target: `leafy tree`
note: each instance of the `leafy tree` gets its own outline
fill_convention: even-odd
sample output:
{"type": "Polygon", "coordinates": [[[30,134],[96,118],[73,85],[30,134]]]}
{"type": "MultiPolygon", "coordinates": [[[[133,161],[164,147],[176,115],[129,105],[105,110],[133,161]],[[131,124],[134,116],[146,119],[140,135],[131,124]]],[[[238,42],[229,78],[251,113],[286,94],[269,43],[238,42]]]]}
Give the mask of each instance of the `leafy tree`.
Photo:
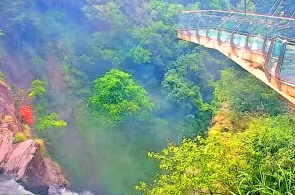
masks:
{"type": "MultiPolygon", "coordinates": [[[[65,82],[75,97],[84,98],[89,94],[91,83],[96,78],[89,102],[89,105],[94,112],[94,117],[103,117],[107,123],[119,122],[129,118],[145,119],[149,117],[154,106],[148,96],[148,92],[136,83],[129,73],[113,69],[103,77],[96,79],[103,72],[112,68],[118,68],[130,73],[146,87],[154,96],[166,97],[177,104],[161,105],[165,109],[173,107],[174,111],[182,107],[186,111],[182,130],[186,136],[194,137],[199,132],[205,132],[211,123],[211,106],[207,103],[211,100],[213,88],[208,84],[218,77],[214,74],[220,69],[219,63],[211,57],[208,52],[195,44],[178,40],[175,31],[179,11],[183,9],[229,9],[229,0],[166,0],[46,0],[14,0],[1,0],[0,5],[0,22],[7,36],[3,37],[8,45],[20,47],[18,54],[9,47],[9,51],[24,61],[28,58],[32,59],[33,65],[43,65],[43,59],[37,56],[58,58],[60,67],[56,67],[63,73],[65,82]],[[158,94],[162,90],[162,96],[158,94]]],[[[279,190],[278,184],[271,181],[280,181],[284,174],[292,178],[292,149],[292,136],[286,126],[280,123],[280,120],[292,127],[292,123],[286,119],[271,117],[271,120],[255,121],[245,128],[249,133],[232,133],[226,128],[212,136],[210,131],[208,139],[184,140],[182,146],[171,144],[163,154],[150,153],[150,155],[162,161],[161,167],[165,171],[153,187],[141,186],[148,194],[184,194],[217,192],[222,193],[247,193],[262,185],[279,190]],[[280,131],[287,129],[287,137],[278,132],[274,133],[274,126],[278,126],[280,131]],[[262,183],[262,177],[267,179],[267,183],[262,183]],[[264,142],[264,135],[268,136],[266,140],[269,144],[264,142]],[[267,128],[273,135],[268,135],[267,128]],[[260,135],[257,131],[264,132],[260,135]],[[278,142],[277,147],[273,142],[278,142]],[[259,151],[264,151],[266,155],[259,151]]],[[[220,108],[221,103],[226,103],[241,116],[252,113],[276,115],[285,112],[285,107],[277,95],[248,75],[230,72],[230,70],[221,72],[222,79],[215,84],[215,97],[214,104],[216,110],[220,108]],[[238,83],[233,85],[233,80],[238,83]]],[[[34,111],[37,117],[35,127],[42,131],[50,127],[63,127],[67,125],[52,110],[48,100],[46,82],[39,80],[32,82],[32,88],[29,92],[35,104],[34,111]]],[[[284,11],[285,16],[291,16],[294,5],[293,0],[284,0],[277,13],[284,11]]],[[[150,128],[157,129],[171,125],[163,119],[153,118],[150,128]]],[[[264,1],[263,6],[257,6],[254,10],[267,13],[276,0],[264,1]]],[[[45,66],[34,66],[33,68],[40,79],[44,75],[45,66]]],[[[253,8],[257,0],[248,0],[248,10],[253,8]]],[[[241,124],[235,123],[236,132],[241,124]]],[[[237,4],[237,0],[231,0],[232,4],[237,4]]],[[[237,10],[243,10],[240,5],[237,10]]],[[[161,112],[167,114],[166,110],[161,112]]]]}
{"type": "MultiPolygon", "coordinates": [[[[38,79],[37,79],[32,82],[31,87],[29,90],[29,96],[30,98],[34,98],[34,110],[35,114],[34,115],[36,119],[35,126],[34,126],[37,130],[41,131],[45,131],[49,128],[59,128],[66,127],[67,123],[59,118],[59,116],[55,113],[50,113],[46,102],[46,98],[45,97],[48,92],[47,90],[47,86],[46,82],[38,79]]],[[[31,111],[26,107],[22,107],[21,106],[22,111],[22,116],[26,119],[27,123],[31,125],[33,124],[33,120],[30,115],[32,115],[31,111]],[[22,109],[23,108],[25,108],[25,110],[22,109]]]]}
{"type": "Polygon", "coordinates": [[[43,41],[47,41],[49,38],[51,41],[56,40],[61,40],[65,33],[67,33],[67,27],[71,25],[68,24],[72,24],[68,21],[67,21],[65,16],[63,12],[52,10],[54,11],[50,10],[43,13],[36,24],[36,31],[37,31],[39,35],[38,37],[43,41]]]}
{"type": "Polygon", "coordinates": [[[92,109],[104,115],[107,121],[111,123],[115,122],[119,122],[123,120],[127,117],[132,116],[142,120],[146,119],[151,113],[153,109],[154,105],[149,98],[146,90],[142,87],[136,84],[134,80],[131,75],[122,71],[116,69],[112,69],[103,76],[104,77],[99,78],[94,81],[94,88],[89,102],[92,109]]]}
{"type": "Polygon", "coordinates": [[[215,88],[214,94],[215,100],[215,106],[220,104],[222,102],[226,101],[237,114],[254,113],[261,113],[259,114],[267,113],[273,115],[275,115],[286,112],[286,106],[284,103],[273,90],[266,88],[266,86],[251,75],[236,71],[231,69],[221,71],[221,79],[214,84],[215,88]]]}
{"type": "Polygon", "coordinates": [[[90,1],[87,6],[84,7],[83,10],[88,18],[94,22],[101,21],[105,22],[109,24],[111,29],[112,29],[112,33],[130,27],[131,23],[127,20],[126,15],[124,15],[120,9],[120,5],[114,2],[110,1],[106,3],[99,2],[95,1],[90,1]]]}
{"type": "Polygon", "coordinates": [[[47,85],[45,81],[37,79],[33,81],[32,80],[31,86],[28,90],[22,89],[21,88],[13,89],[14,100],[16,104],[17,107],[19,107],[23,105],[23,103],[28,101],[28,98],[33,99],[36,101],[34,102],[38,102],[43,99],[44,99],[44,97],[47,93],[47,88],[46,90],[47,85]]]}
{"type": "Polygon", "coordinates": [[[150,186],[141,182],[139,187],[136,188],[142,190],[146,194],[160,195],[161,194],[177,194],[210,193],[227,193],[229,185],[234,185],[237,181],[236,177],[238,173],[237,173],[236,169],[240,169],[240,166],[244,167],[248,165],[245,160],[241,155],[238,150],[234,151],[242,159],[238,162],[233,161],[229,164],[229,159],[233,160],[234,154],[229,152],[228,149],[236,147],[238,144],[231,143],[227,143],[229,148],[225,148],[225,143],[223,143],[216,138],[205,140],[199,137],[196,141],[184,140],[179,147],[174,144],[170,143],[168,145],[161,153],[148,153],[149,156],[160,160],[159,168],[163,171],[161,175],[160,173],[152,186],[150,186]]]}
{"type": "Polygon", "coordinates": [[[185,103],[187,107],[191,110],[194,109],[198,101],[201,101],[202,99],[199,87],[185,78],[184,78],[179,74],[178,74],[176,70],[170,70],[165,74],[164,79],[162,83],[163,88],[168,92],[167,95],[168,98],[176,100],[179,103],[185,103]]]}
{"type": "Polygon", "coordinates": [[[35,98],[33,97],[39,96],[39,97],[43,96],[47,93],[46,84],[44,81],[37,79],[32,82],[31,87],[29,91],[29,97],[31,98],[35,98]]]}
{"type": "Polygon", "coordinates": [[[1,17],[0,19],[0,23],[3,24],[1,27],[5,32],[7,36],[7,38],[11,38],[10,40],[10,44],[12,45],[19,46],[25,41],[30,39],[34,37],[35,33],[35,24],[37,23],[38,19],[37,13],[31,10],[33,6],[34,2],[32,1],[24,2],[26,1],[19,0],[12,2],[8,0],[4,0],[0,2],[0,13],[1,17]]]}
{"type": "Polygon", "coordinates": [[[14,135],[13,139],[13,143],[19,143],[24,141],[28,139],[24,134],[25,133],[19,132],[18,132],[14,135]]]}
{"type": "MultiPolygon", "coordinates": [[[[188,108],[192,109],[209,110],[209,105],[203,100],[203,96],[206,90],[209,86],[210,81],[212,81],[214,77],[207,68],[206,64],[213,63],[214,61],[205,51],[201,51],[198,55],[197,53],[191,54],[181,55],[178,59],[170,64],[169,67],[170,68],[164,76],[164,79],[162,83],[162,86],[166,93],[167,97],[173,99],[179,103],[184,103],[188,108]]],[[[214,65],[211,64],[211,69],[214,69],[214,65]]]]}
{"type": "Polygon", "coordinates": [[[248,161],[251,166],[251,172],[247,171],[241,173],[240,182],[245,181],[236,187],[243,193],[260,189],[262,194],[269,192],[274,192],[278,194],[286,194],[288,193],[295,194],[295,175],[293,174],[295,166],[294,155],[294,138],[295,118],[291,115],[281,115],[276,117],[266,117],[254,120],[250,123],[249,127],[245,132],[238,135],[239,142],[244,142],[249,150],[248,161]]]}
{"type": "Polygon", "coordinates": [[[205,139],[199,137],[194,140],[184,139],[180,146],[171,143],[160,153],[149,152],[147,156],[160,160],[159,168],[163,171],[158,174],[157,178],[151,186],[141,181],[136,188],[146,194],[160,195],[161,194],[182,194],[205,193],[215,194],[219,193],[226,194],[245,194],[257,191],[266,192],[276,192],[276,194],[293,193],[295,192],[294,174],[291,174],[295,167],[294,159],[295,155],[294,139],[295,117],[286,115],[284,116],[256,118],[252,118],[246,130],[235,133],[230,129],[228,132],[213,129],[209,133],[209,137],[205,139]]]}
{"type": "Polygon", "coordinates": [[[51,114],[47,116],[41,117],[38,118],[36,123],[35,128],[40,131],[44,131],[48,129],[49,128],[62,128],[67,126],[67,123],[59,118],[59,116],[55,113],[51,113],[51,114]]]}
{"type": "Polygon", "coordinates": [[[195,115],[191,114],[187,115],[182,123],[182,126],[181,131],[182,131],[184,136],[188,138],[193,138],[197,136],[207,137],[207,132],[211,125],[212,121],[212,112],[210,111],[203,111],[196,114],[195,115]]]}
{"type": "Polygon", "coordinates": [[[134,63],[139,64],[151,63],[151,55],[150,51],[145,49],[141,47],[137,47],[135,48],[130,51],[130,55],[134,62],[134,63]]]}
{"type": "Polygon", "coordinates": [[[150,12],[150,17],[155,20],[160,20],[165,22],[165,24],[174,25],[175,25],[180,11],[183,10],[184,10],[184,6],[180,4],[173,4],[166,2],[154,0],[152,0],[146,4],[147,8],[150,12]]]}
{"type": "Polygon", "coordinates": [[[166,65],[171,59],[173,54],[174,54],[174,50],[171,48],[174,48],[177,43],[176,39],[174,35],[175,28],[173,28],[173,26],[166,25],[163,21],[158,21],[152,22],[146,27],[137,27],[133,29],[132,28],[131,34],[132,32],[132,37],[138,42],[145,48],[148,49],[151,54],[151,60],[155,68],[164,69],[166,65]]]}

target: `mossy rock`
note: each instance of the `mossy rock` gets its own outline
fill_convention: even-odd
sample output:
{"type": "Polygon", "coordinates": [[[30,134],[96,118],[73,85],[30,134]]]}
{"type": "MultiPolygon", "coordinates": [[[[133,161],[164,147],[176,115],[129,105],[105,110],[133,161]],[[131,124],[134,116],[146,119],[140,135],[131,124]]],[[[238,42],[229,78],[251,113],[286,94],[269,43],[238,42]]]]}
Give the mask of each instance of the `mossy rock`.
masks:
{"type": "Polygon", "coordinates": [[[27,140],[27,137],[23,134],[25,133],[19,132],[15,134],[13,139],[13,143],[19,143],[27,140]]]}
{"type": "Polygon", "coordinates": [[[43,139],[35,139],[35,142],[37,146],[40,150],[41,154],[44,155],[46,154],[46,150],[45,145],[43,139]]]}

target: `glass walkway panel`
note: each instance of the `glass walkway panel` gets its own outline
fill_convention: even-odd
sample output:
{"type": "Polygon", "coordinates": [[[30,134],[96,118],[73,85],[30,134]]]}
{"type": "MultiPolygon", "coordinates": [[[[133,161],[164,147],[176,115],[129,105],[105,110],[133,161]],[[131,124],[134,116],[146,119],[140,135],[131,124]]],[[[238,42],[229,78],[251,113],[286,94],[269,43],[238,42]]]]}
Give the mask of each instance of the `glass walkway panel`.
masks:
{"type": "Polygon", "coordinates": [[[257,14],[210,10],[199,10],[197,11],[183,11],[180,16],[177,30],[178,34],[178,38],[205,46],[205,47],[219,50],[222,53],[230,58],[290,101],[295,104],[295,25],[295,19],[278,16],[261,15],[257,14]]]}

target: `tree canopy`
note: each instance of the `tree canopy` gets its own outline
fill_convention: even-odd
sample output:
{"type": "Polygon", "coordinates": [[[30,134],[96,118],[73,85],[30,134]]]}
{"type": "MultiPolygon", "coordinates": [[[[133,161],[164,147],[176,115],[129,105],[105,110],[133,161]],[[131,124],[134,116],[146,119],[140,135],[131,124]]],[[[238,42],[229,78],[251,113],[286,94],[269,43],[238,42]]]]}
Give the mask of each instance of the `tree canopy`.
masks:
{"type": "Polygon", "coordinates": [[[131,75],[125,72],[115,69],[113,69],[108,72],[102,77],[95,80],[94,83],[94,88],[91,96],[89,102],[91,107],[96,111],[106,116],[106,120],[109,122],[119,122],[130,116],[135,117],[140,120],[144,120],[148,118],[151,113],[153,109],[154,105],[150,99],[146,90],[142,87],[135,83],[135,82],[131,75]]]}
{"type": "MultiPolygon", "coordinates": [[[[51,139],[57,141],[51,146],[67,172],[72,177],[73,185],[87,186],[97,194],[102,194],[97,183],[106,182],[107,194],[134,194],[130,190],[139,179],[144,180],[138,187],[139,193],[157,195],[204,193],[245,194],[260,189],[260,194],[293,192],[294,171],[293,160],[294,119],[284,101],[273,91],[219,53],[196,44],[177,39],[176,29],[180,10],[216,9],[223,10],[232,10],[241,2],[235,11],[244,11],[244,1],[248,11],[252,10],[258,13],[268,13],[273,6],[280,4],[275,15],[292,16],[295,5],[292,0],[277,1],[272,0],[183,0],[3,0],[0,3],[0,34],[1,38],[0,51],[4,53],[0,60],[6,64],[0,68],[5,75],[0,74],[0,80],[5,79],[28,87],[33,79],[30,90],[18,90],[21,95],[29,96],[35,119],[34,128],[41,131],[35,134],[49,135],[51,139]],[[49,128],[61,128],[67,125],[57,114],[57,112],[69,123],[69,129],[63,133],[42,132],[49,128]],[[75,142],[76,149],[87,148],[87,153],[74,151],[71,157],[72,147],[59,147],[68,144],[68,134],[75,142]],[[157,159],[160,163],[157,179],[153,183],[157,159]],[[156,160],[149,159],[143,154],[147,150],[162,151],[164,152],[149,152],[148,155],[156,160]],[[171,140],[167,148],[163,149],[167,139],[171,140]],[[121,175],[117,174],[116,170],[123,170],[121,175]],[[79,167],[73,174],[75,167],[79,167]]],[[[21,112],[22,119],[31,118],[31,112],[21,112]]],[[[20,141],[23,136],[16,136],[20,141]]]]}
{"type": "MultiPolygon", "coordinates": [[[[59,118],[58,114],[54,112],[50,113],[51,110],[47,105],[46,101],[45,96],[48,92],[47,87],[48,86],[46,82],[42,80],[38,79],[36,79],[31,83],[31,87],[28,92],[28,97],[34,100],[34,115],[37,120],[35,120],[34,128],[42,132],[50,128],[55,128],[57,129],[62,128],[67,126],[67,123],[63,120],[59,118]]],[[[34,123],[32,122],[27,123],[31,125],[34,123]]]]}
{"type": "Polygon", "coordinates": [[[214,94],[215,98],[215,103],[227,101],[231,107],[237,114],[248,113],[261,113],[259,114],[267,113],[271,115],[275,115],[283,113],[287,111],[287,108],[276,92],[268,88],[251,75],[236,71],[233,69],[230,69],[221,71],[221,79],[214,84],[215,88],[214,94]],[[235,85],[232,84],[233,81],[237,81],[235,85]]]}
{"type": "Polygon", "coordinates": [[[37,79],[32,82],[31,87],[29,91],[29,97],[32,98],[36,97],[37,96],[43,96],[47,93],[46,84],[44,81],[37,79]]]}
{"type": "Polygon", "coordinates": [[[256,192],[263,194],[274,193],[276,194],[295,193],[295,176],[293,173],[295,169],[294,158],[295,151],[294,144],[295,132],[294,134],[295,122],[295,118],[285,115],[274,117],[265,117],[252,120],[248,125],[247,129],[243,132],[234,133],[230,128],[228,132],[219,131],[213,128],[207,140],[199,137],[194,140],[184,139],[179,147],[171,142],[161,153],[148,152],[148,155],[160,161],[159,167],[162,171],[151,186],[142,181],[136,188],[146,194],[156,195],[167,194],[191,194],[196,193],[231,194],[246,194],[256,192]]]}

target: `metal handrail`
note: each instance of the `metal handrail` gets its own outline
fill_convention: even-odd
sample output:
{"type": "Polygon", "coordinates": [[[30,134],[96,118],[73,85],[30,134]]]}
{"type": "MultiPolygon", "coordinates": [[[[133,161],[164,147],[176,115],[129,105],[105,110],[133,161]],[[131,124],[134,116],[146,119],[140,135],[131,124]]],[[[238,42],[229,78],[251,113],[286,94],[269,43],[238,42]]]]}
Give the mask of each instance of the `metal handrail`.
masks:
{"type": "MultiPolygon", "coordinates": [[[[267,26],[272,26],[273,29],[275,27],[277,30],[272,33],[272,35],[267,35],[272,37],[273,36],[280,31],[285,30],[291,30],[294,25],[290,25],[286,26],[285,24],[275,24],[274,21],[265,21],[267,22],[263,22],[260,24],[267,26]]],[[[215,15],[201,14],[198,16],[203,17],[203,16],[217,19],[216,18],[221,20],[220,22],[222,22],[222,19],[223,18],[215,15]]],[[[249,22],[250,23],[249,26],[253,25],[260,20],[254,19],[256,20],[250,19],[246,19],[245,22],[249,22]]],[[[228,19],[228,21],[237,21],[243,18],[234,18],[236,17],[228,19]]],[[[191,19],[197,15],[192,14],[188,16],[191,18],[191,19]]],[[[203,26],[206,26],[207,28],[207,24],[203,26]]],[[[195,19],[197,19],[196,17],[195,19]]]]}
{"type": "MultiPolygon", "coordinates": [[[[223,19],[225,17],[216,15],[204,14],[200,14],[200,16],[212,17],[217,18],[223,19]]],[[[254,22],[258,21],[256,22],[260,22],[260,19],[255,20],[251,19],[245,19],[244,21],[254,22]]],[[[262,22],[262,24],[272,25],[276,25],[275,24],[274,22],[262,22]]],[[[241,18],[240,18],[236,17],[238,18],[232,17],[227,20],[232,20],[243,19],[241,18]]]]}
{"type": "MultiPolygon", "coordinates": [[[[186,10],[181,12],[183,16],[179,23],[178,30],[181,34],[186,32],[188,36],[195,36],[199,39],[201,29],[206,31],[206,35],[201,35],[207,37],[208,41],[211,39],[218,41],[218,44],[229,44],[232,46],[247,50],[262,55],[264,59],[262,66],[268,79],[273,76],[279,90],[281,90],[280,83],[284,82],[289,85],[295,85],[295,81],[291,80],[288,80],[289,73],[281,73],[284,67],[289,67],[286,56],[285,55],[287,51],[286,48],[287,45],[295,45],[295,39],[292,34],[284,34],[283,30],[288,33],[293,33],[292,28],[294,25],[295,18],[291,18],[278,16],[271,16],[258,14],[211,10],[198,10],[194,11],[190,10],[186,10]],[[268,31],[266,33],[262,32],[262,36],[255,33],[251,34],[251,28],[256,28],[255,23],[258,23],[264,27],[271,25],[272,28],[268,31]],[[246,16],[255,16],[246,20],[247,24],[244,26],[234,31],[230,28],[234,27],[239,20],[242,20],[246,16]],[[220,40],[222,32],[229,33],[234,33],[229,42],[225,43],[220,40]],[[228,13],[233,16],[227,18],[228,23],[221,27],[218,26],[219,21],[222,22],[224,17],[227,17],[228,13]],[[260,20],[255,17],[263,17],[269,19],[262,22],[256,22],[260,20]],[[241,38],[235,36],[237,35],[246,36],[241,39],[233,39],[235,38],[241,38]],[[259,38],[259,41],[253,41],[253,39],[259,38]],[[256,43],[257,46],[253,47],[252,43],[256,43]],[[287,62],[286,66],[284,66],[284,62],[287,62]],[[216,32],[211,34],[212,30],[216,32]],[[233,15],[237,14],[237,16],[233,15]]],[[[227,35],[221,37],[225,39],[227,35]]]]}
{"type": "Polygon", "coordinates": [[[183,13],[190,13],[207,12],[224,13],[233,13],[239,15],[244,15],[257,16],[264,17],[266,16],[267,18],[282,19],[286,20],[295,21],[295,18],[286,17],[282,16],[268,16],[261,14],[250,13],[236,12],[229,11],[217,10],[184,10],[180,12],[183,13]]]}

